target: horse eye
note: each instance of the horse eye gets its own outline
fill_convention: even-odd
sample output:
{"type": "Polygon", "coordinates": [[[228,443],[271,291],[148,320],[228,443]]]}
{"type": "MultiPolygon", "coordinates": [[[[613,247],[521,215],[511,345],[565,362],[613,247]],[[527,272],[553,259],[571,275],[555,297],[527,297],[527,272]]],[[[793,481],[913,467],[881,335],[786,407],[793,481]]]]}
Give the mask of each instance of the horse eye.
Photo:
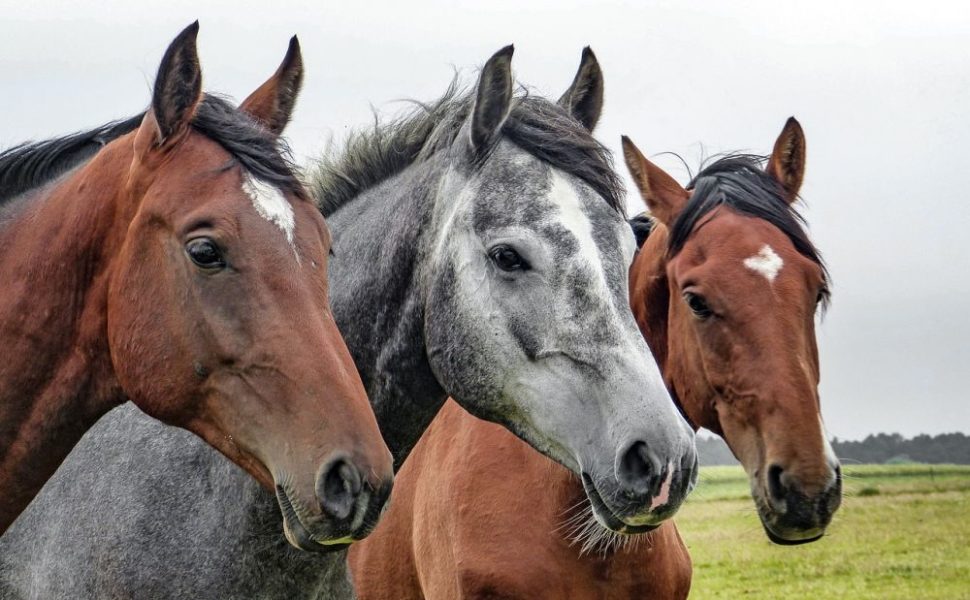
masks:
{"type": "Polygon", "coordinates": [[[527,262],[522,258],[520,254],[508,245],[498,245],[489,250],[488,255],[497,266],[501,269],[508,272],[520,270],[527,270],[530,268],[527,262]]]}
{"type": "Polygon", "coordinates": [[[215,270],[225,268],[225,263],[222,254],[215,242],[208,238],[197,238],[188,242],[186,246],[186,251],[192,261],[198,266],[207,270],[215,270]]]}
{"type": "Polygon", "coordinates": [[[704,298],[696,294],[689,292],[683,292],[684,299],[695,316],[702,320],[707,319],[714,315],[713,311],[709,306],[704,298]]]}

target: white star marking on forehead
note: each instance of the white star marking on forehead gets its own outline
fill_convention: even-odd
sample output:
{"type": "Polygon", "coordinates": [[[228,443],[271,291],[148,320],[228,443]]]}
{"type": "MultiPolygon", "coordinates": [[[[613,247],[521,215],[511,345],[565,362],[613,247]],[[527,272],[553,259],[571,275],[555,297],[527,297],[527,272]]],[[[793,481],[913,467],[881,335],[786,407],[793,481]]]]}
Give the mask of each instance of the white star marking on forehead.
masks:
{"type": "Polygon", "coordinates": [[[292,207],[278,188],[258,180],[250,175],[246,175],[243,180],[242,189],[251,199],[254,207],[259,215],[279,228],[283,233],[287,241],[296,252],[294,241],[295,219],[292,207]]]}
{"type": "Polygon", "coordinates": [[[764,276],[769,282],[773,282],[784,265],[783,261],[769,245],[765,244],[757,254],[745,259],[743,262],[744,266],[751,270],[764,276]]]}

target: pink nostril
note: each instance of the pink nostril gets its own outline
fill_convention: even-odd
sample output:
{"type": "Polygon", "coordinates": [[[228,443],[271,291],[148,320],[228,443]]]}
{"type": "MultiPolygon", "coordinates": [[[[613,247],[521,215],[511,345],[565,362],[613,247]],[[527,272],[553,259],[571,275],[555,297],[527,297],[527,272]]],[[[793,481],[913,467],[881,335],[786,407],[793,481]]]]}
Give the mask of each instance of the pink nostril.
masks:
{"type": "Polygon", "coordinates": [[[658,493],[651,502],[650,510],[654,510],[668,503],[673,473],[673,464],[669,462],[666,468],[667,475],[661,485],[658,493]]]}

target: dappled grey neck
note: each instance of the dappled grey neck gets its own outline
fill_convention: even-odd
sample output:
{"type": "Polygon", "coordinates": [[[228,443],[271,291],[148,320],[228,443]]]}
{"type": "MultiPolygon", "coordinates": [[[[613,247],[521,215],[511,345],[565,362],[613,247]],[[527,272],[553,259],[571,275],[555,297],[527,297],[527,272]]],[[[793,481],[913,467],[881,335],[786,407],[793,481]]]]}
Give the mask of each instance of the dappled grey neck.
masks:
{"type": "Polygon", "coordinates": [[[447,394],[433,374],[428,360],[424,337],[425,300],[421,279],[423,266],[430,251],[430,234],[435,192],[442,169],[436,165],[448,157],[442,156],[415,166],[362,193],[359,197],[327,217],[334,236],[334,254],[330,262],[331,301],[337,325],[344,336],[362,378],[385,440],[394,455],[395,469],[399,467],[445,401],[447,394]]]}

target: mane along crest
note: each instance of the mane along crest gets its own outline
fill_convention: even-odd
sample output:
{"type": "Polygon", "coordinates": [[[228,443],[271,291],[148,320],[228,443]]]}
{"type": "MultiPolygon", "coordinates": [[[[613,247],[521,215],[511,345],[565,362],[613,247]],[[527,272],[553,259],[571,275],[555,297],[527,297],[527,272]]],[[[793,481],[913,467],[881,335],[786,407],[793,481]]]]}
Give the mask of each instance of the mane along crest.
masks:
{"type": "Polygon", "coordinates": [[[140,124],[144,113],[125,120],[115,121],[89,131],[76,133],[61,137],[39,142],[21,144],[0,153],[0,202],[8,200],[54,179],[90,158],[111,141],[136,129],[140,124]]]}
{"type": "MultiPolygon", "coordinates": [[[[303,198],[307,197],[305,190],[295,173],[285,141],[267,132],[254,121],[223,98],[207,94],[197,108],[191,124],[193,129],[217,143],[231,155],[239,164],[256,178],[303,198]]],[[[94,129],[44,141],[22,144],[0,153],[0,203],[47,183],[90,159],[103,147],[112,141],[138,128],[144,116],[144,112],[125,120],[112,122],[94,129]]]]}
{"type": "MultiPolygon", "coordinates": [[[[366,190],[399,173],[411,165],[420,163],[453,145],[471,111],[475,96],[453,81],[443,96],[430,104],[417,103],[415,108],[402,116],[383,123],[377,121],[372,129],[351,132],[341,151],[327,151],[309,177],[310,189],[325,216],[329,216],[366,190]]],[[[624,214],[622,182],[614,171],[612,154],[561,107],[545,99],[522,93],[513,100],[513,107],[501,130],[502,136],[523,150],[555,168],[575,176],[590,186],[617,212],[624,214]]]]}
{"type": "MultiPolygon", "coordinates": [[[[688,202],[671,227],[668,250],[671,255],[675,255],[682,249],[698,223],[703,217],[719,206],[726,206],[741,214],[765,220],[781,230],[792,242],[797,251],[822,267],[825,280],[829,280],[828,273],[820,253],[811,241],[804,229],[804,218],[783,198],[784,191],[779,183],[764,171],[763,166],[766,160],[764,156],[745,154],[731,154],[720,158],[703,168],[687,187],[693,191],[688,202]]],[[[828,300],[827,286],[822,299],[828,300]]]]}

